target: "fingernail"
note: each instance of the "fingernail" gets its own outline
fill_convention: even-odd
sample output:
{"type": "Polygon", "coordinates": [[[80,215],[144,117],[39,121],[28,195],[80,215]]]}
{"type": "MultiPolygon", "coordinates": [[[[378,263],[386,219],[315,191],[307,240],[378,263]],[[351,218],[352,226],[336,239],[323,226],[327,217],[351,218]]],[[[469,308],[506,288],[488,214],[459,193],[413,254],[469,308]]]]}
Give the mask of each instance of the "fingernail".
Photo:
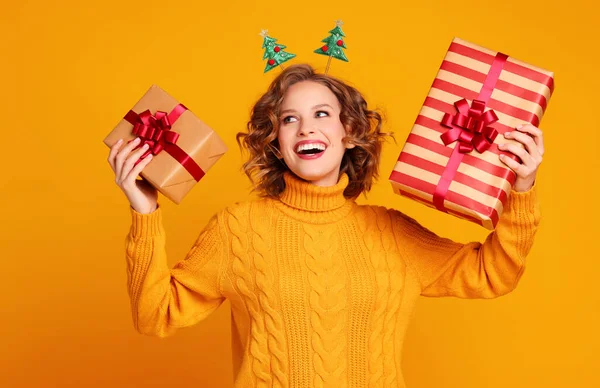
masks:
{"type": "Polygon", "coordinates": [[[146,149],[150,146],[147,144],[148,143],[144,144],[142,148],[145,149],[146,149]]]}
{"type": "Polygon", "coordinates": [[[117,144],[118,144],[122,143],[123,139],[119,139],[117,142],[117,144]]]}
{"type": "Polygon", "coordinates": [[[524,125],[525,124],[521,124],[517,126],[516,129],[521,129],[524,125]]]}
{"type": "Polygon", "coordinates": [[[512,134],[510,133],[512,132],[508,131],[504,133],[505,138],[506,136],[510,136],[512,134]]]}

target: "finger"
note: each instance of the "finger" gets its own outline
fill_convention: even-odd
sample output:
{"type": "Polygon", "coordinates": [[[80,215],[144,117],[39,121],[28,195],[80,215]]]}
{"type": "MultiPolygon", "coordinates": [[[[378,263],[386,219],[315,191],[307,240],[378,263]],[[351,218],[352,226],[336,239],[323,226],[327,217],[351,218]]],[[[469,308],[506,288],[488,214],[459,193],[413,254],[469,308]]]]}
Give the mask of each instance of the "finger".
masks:
{"type": "Polygon", "coordinates": [[[121,145],[122,145],[123,139],[119,139],[114,145],[110,147],[110,151],[107,160],[113,170],[114,172],[115,170],[115,158],[121,145]]]}
{"type": "Polygon", "coordinates": [[[513,139],[523,144],[527,150],[534,160],[541,162],[542,157],[536,144],[533,137],[527,133],[525,133],[514,131],[516,132],[507,132],[503,135],[508,139],[513,139]]]}
{"type": "Polygon", "coordinates": [[[133,148],[137,146],[141,140],[139,137],[137,137],[122,148],[117,154],[115,159],[116,171],[116,178],[118,184],[122,174],[123,164],[125,160],[133,148]]]}
{"type": "Polygon", "coordinates": [[[524,148],[519,146],[515,144],[507,143],[503,143],[498,146],[499,150],[508,151],[514,154],[520,158],[525,168],[531,169],[535,169],[535,162],[532,157],[524,148]]]}
{"type": "Polygon", "coordinates": [[[519,176],[524,176],[526,172],[524,170],[524,166],[516,161],[500,153],[499,158],[499,159],[511,169],[519,176]]]}
{"type": "Polygon", "coordinates": [[[141,160],[138,164],[133,167],[129,173],[124,179],[123,183],[125,184],[123,185],[130,185],[134,184],[136,179],[138,176],[143,170],[146,165],[152,160],[153,156],[152,154],[148,154],[146,157],[141,160]]]}
{"type": "Polygon", "coordinates": [[[146,152],[149,147],[148,144],[144,144],[143,146],[138,149],[134,152],[132,152],[123,165],[123,167],[121,173],[121,183],[125,178],[128,174],[129,174],[137,160],[139,160],[145,151],[146,152]]]}
{"type": "Polygon", "coordinates": [[[540,129],[536,127],[531,124],[524,124],[516,128],[518,131],[530,134],[533,138],[535,143],[539,149],[540,155],[543,155],[544,151],[543,137],[543,133],[540,129]]]}

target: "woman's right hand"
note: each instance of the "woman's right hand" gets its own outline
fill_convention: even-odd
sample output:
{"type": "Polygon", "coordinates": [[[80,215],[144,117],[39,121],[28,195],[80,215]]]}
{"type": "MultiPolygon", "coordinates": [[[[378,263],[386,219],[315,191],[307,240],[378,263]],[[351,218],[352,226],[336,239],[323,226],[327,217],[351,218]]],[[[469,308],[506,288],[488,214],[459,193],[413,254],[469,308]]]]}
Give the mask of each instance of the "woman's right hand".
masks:
{"type": "Polygon", "coordinates": [[[150,154],[134,167],[134,164],[148,148],[146,144],[133,152],[130,152],[141,142],[139,137],[133,141],[121,147],[124,141],[121,139],[111,147],[109,152],[108,161],[115,174],[115,182],[124,193],[129,201],[132,208],[138,212],[144,214],[152,213],[157,207],[158,191],[144,179],[140,180],[136,179],[143,169],[152,159],[152,154],[150,154]]]}

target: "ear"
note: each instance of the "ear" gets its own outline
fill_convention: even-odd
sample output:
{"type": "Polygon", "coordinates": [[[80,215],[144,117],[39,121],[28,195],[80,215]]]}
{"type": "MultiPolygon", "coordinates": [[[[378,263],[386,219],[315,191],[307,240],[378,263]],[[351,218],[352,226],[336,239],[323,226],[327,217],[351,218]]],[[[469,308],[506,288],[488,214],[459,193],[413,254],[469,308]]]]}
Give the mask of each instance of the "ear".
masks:
{"type": "MultiPolygon", "coordinates": [[[[347,141],[345,141],[345,148],[347,149],[351,149],[356,147],[356,145],[347,141]]],[[[347,137],[348,133],[351,133],[351,129],[349,126],[345,126],[345,134],[347,137]]]]}

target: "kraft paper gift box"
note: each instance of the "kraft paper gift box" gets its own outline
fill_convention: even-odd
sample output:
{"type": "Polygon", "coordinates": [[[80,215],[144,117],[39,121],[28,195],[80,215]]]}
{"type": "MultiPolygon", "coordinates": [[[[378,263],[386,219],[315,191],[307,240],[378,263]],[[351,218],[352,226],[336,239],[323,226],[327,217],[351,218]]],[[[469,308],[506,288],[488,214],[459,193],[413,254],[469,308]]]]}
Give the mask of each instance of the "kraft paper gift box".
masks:
{"type": "Polygon", "coordinates": [[[487,229],[494,230],[516,178],[516,174],[498,158],[500,153],[520,162],[519,158],[510,152],[498,150],[497,144],[512,142],[522,147],[520,142],[504,138],[503,132],[515,130],[519,124],[530,123],[538,127],[554,89],[554,73],[460,39],[454,38],[448,50],[389,179],[395,193],[420,202],[425,205],[481,225],[487,229]]]}
{"type": "Polygon", "coordinates": [[[122,138],[124,142],[121,147],[138,137],[142,140],[135,149],[147,143],[151,146],[135,163],[140,163],[145,155],[152,153],[154,158],[145,166],[140,175],[166,197],[178,205],[183,199],[208,171],[228,150],[225,144],[216,132],[178,101],[156,85],[152,85],[149,89],[108,135],[103,141],[109,148],[122,138]]]}

